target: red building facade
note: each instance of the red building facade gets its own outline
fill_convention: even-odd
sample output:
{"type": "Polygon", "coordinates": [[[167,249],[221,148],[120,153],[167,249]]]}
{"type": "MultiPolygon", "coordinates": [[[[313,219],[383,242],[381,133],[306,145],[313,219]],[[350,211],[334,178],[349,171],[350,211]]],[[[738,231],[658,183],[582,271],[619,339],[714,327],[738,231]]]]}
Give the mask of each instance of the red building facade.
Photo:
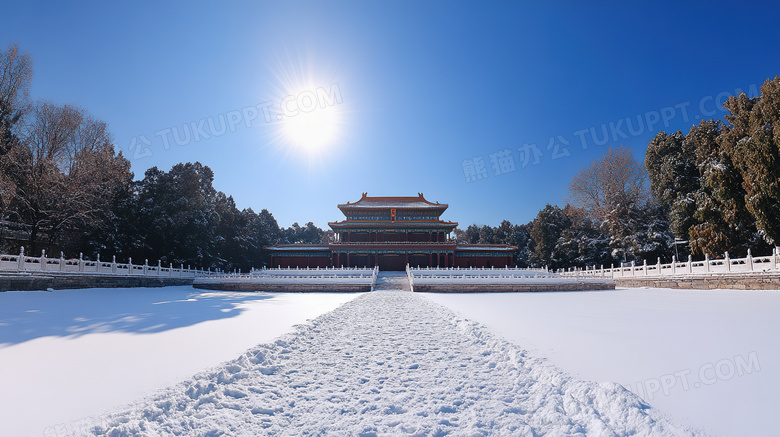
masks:
{"type": "Polygon", "coordinates": [[[404,270],[407,264],[413,267],[502,267],[513,264],[513,252],[518,248],[506,245],[468,245],[458,244],[449,236],[459,223],[441,220],[441,216],[447,208],[447,204],[434,203],[425,199],[422,193],[408,197],[370,197],[364,192],[360,200],[338,205],[346,220],[328,223],[336,236],[336,240],[326,245],[295,244],[289,245],[276,245],[267,247],[271,252],[271,266],[276,267],[372,267],[379,266],[380,270],[404,270]]]}

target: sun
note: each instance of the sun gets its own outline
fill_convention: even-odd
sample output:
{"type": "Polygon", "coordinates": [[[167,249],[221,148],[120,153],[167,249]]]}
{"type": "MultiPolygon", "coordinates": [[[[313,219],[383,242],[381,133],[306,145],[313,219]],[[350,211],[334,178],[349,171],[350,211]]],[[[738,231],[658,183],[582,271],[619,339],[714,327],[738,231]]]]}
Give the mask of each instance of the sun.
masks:
{"type": "Polygon", "coordinates": [[[281,127],[283,139],[290,144],[308,151],[320,151],[332,143],[336,138],[338,131],[338,116],[337,111],[333,108],[328,106],[323,107],[317,106],[308,112],[304,112],[300,110],[291,114],[282,114],[281,127]]]}
{"type": "Polygon", "coordinates": [[[289,52],[285,52],[285,56],[277,56],[275,66],[269,69],[272,73],[273,79],[271,85],[273,96],[270,109],[273,126],[272,141],[285,155],[307,157],[311,160],[320,161],[323,156],[328,155],[343,142],[345,131],[346,107],[343,100],[339,77],[328,63],[317,62],[311,54],[292,56],[289,52]]]}

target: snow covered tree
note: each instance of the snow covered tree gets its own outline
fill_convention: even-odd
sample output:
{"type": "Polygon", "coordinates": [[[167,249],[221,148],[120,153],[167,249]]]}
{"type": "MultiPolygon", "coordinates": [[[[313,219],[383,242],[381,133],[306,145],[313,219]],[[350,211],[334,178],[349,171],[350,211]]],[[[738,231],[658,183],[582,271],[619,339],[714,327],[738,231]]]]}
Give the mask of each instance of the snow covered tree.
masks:
{"type": "Polygon", "coordinates": [[[630,149],[623,147],[615,149],[611,148],[598,160],[579,172],[573,179],[570,185],[570,194],[576,206],[580,207],[591,217],[596,220],[601,231],[609,235],[612,257],[624,260],[635,259],[642,250],[643,241],[638,236],[645,222],[650,194],[646,185],[646,174],[641,164],[634,157],[630,149]]]}
{"type": "Polygon", "coordinates": [[[692,127],[687,135],[659,133],[649,145],[646,157],[646,164],[656,199],[669,210],[669,217],[672,228],[679,238],[688,239],[693,253],[720,256],[726,251],[743,256],[749,247],[765,252],[769,250],[768,242],[774,243],[780,232],[780,215],[777,211],[780,206],[780,171],[775,163],[780,159],[775,131],[778,124],[780,78],[764,83],[761,97],[749,98],[743,94],[729,99],[723,106],[731,112],[725,117],[729,124],[711,120],[705,120],[692,127]]]}
{"type": "Polygon", "coordinates": [[[495,233],[495,229],[488,225],[483,225],[479,230],[479,235],[478,244],[496,244],[495,233]]]}
{"type": "Polygon", "coordinates": [[[470,244],[477,244],[479,240],[480,236],[480,227],[475,224],[471,224],[473,225],[469,225],[465,231],[465,243],[470,244]]]}
{"type": "Polygon", "coordinates": [[[512,230],[506,242],[508,244],[518,248],[515,257],[515,263],[521,267],[531,267],[531,255],[534,249],[533,242],[530,235],[531,223],[527,224],[519,225],[513,225],[512,230]]]}
{"type": "Polygon", "coordinates": [[[752,99],[743,94],[728,99],[723,106],[731,112],[725,117],[731,125],[722,136],[722,145],[730,155],[742,176],[746,207],[755,218],[757,227],[763,234],[766,240],[775,245],[780,245],[780,77],[776,77],[772,80],[767,79],[761,88],[761,96],[752,99]]]}
{"type": "Polygon", "coordinates": [[[749,248],[763,249],[766,244],[760,241],[754,219],[746,208],[742,176],[727,152],[727,148],[722,147],[725,128],[721,122],[712,120],[704,120],[697,126],[693,126],[686,136],[685,142],[695,149],[696,162],[700,177],[700,189],[695,193],[696,207],[694,218],[697,222],[689,229],[689,238],[692,251],[696,254],[707,254],[713,257],[720,257],[727,251],[733,254],[744,256],[749,248]]]}
{"type": "Polygon", "coordinates": [[[556,265],[564,267],[587,267],[595,265],[611,264],[613,259],[610,253],[610,236],[600,230],[598,221],[592,218],[586,210],[568,205],[563,208],[563,213],[569,220],[570,226],[562,231],[552,252],[552,257],[556,265]]]}
{"type": "Polygon", "coordinates": [[[18,146],[17,124],[28,107],[29,89],[32,77],[32,62],[28,54],[20,52],[18,46],[14,45],[4,51],[0,49],[0,218],[4,218],[8,207],[14,195],[16,184],[20,169],[10,162],[6,156],[14,147],[18,146]]]}
{"type": "Polygon", "coordinates": [[[465,231],[457,227],[453,230],[453,237],[456,243],[462,244],[467,243],[466,237],[465,235],[465,231]]]}
{"type": "Polygon", "coordinates": [[[280,242],[286,244],[312,244],[321,243],[324,236],[325,232],[311,222],[309,222],[302,228],[296,221],[288,228],[282,228],[280,236],[281,240],[280,242]]]}
{"type": "Polygon", "coordinates": [[[529,253],[532,249],[532,242],[530,236],[530,224],[522,225],[515,225],[507,220],[503,220],[499,226],[494,229],[494,240],[495,244],[507,244],[518,248],[514,255],[516,264],[522,267],[526,267],[530,266],[529,253]]]}
{"type": "Polygon", "coordinates": [[[534,250],[530,257],[532,264],[539,266],[547,265],[551,268],[568,267],[566,264],[554,259],[553,254],[555,248],[563,232],[571,226],[571,221],[558,206],[547,204],[537,215],[533,221],[531,227],[530,236],[534,243],[534,250]]]}
{"type": "Polygon", "coordinates": [[[115,155],[111,135],[105,122],[97,119],[84,110],[73,106],[41,102],[33,105],[24,119],[23,127],[19,135],[19,145],[11,149],[4,157],[6,165],[14,168],[14,187],[8,212],[10,220],[25,224],[29,227],[28,248],[33,252],[37,251],[42,233],[46,243],[66,249],[76,244],[73,240],[91,228],[103,226],[111,217],[111,206],[117,191],[129,183],[132,178],[129,162],[120,153],[115,155]]]}
{"type": "Polygon", "coordinates": [[[202,266],[210,266],[219,261],[215,243],[217,239],[215,233],[218,226],[220,217],[216,207],[217,192],[213,187],[213,173],[210,167],[197,163],[175,164],[168,173],[153,167],[148,169],[142,181],[137,203],[138,227],[143,234],[141,252],[143,256],[138,258],[160,259],[166,262],[181,263],[202,266]]]}
{"type": "Polygon", "coordinates": [[[678,238],[687,239],[690,228],[696,224],[694,216],[696,209],[696,192],[700,189],[699,178],[699,172],[696,164],[695,145],[685,141],[686,137],[682,132],[678,131],[672,134],[660,131],[649,144],[645,155],[645,164],[651,184],[651,190],[656,200],[662,204],[668,206],[671,229],[678,238]]]}

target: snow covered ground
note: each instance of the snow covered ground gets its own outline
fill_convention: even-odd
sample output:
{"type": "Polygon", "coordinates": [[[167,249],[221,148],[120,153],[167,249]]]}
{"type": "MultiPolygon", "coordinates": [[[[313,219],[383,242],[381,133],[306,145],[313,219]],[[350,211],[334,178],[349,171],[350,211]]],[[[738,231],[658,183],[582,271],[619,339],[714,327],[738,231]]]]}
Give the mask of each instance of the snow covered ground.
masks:
{"type": "Polygon", "coordinates": [[[540,359],[530,357],[519,348],[495,336],[479,324],[457,317],[449,310],[409,291],[379,291],[366,293],[269,344],[254,347],[236,360],[199,374],[103,421],[96,434],[113,436],[136,435],[358,435],[365,436],[388,435],[548,435],[607,436],[622,435],[667,436],[694,435],[658,416],[634,395],[617,384],[586,382],[574,379],[540,359]]]}
{"type": "Polygon", "coordinates": [[[613,291],[553,293],[451,294],[424,294],[427,298],[451,308],[467,318],[483,323],[508,340],[528,350],[534,356],[548,357],[551,363],[574,375],[587,380],[618,382],[641,396],[654,407],[669,414],[675,421],[703,428],[715,435],[730,436],[778,435],[779,429],[776,418],[780,385],[780,291],[633,289],[619,289],[613,291]]]}
{"type": "Polygon", "coordinates": [[[218,431],[234,434],[283,433],[425,434],[578,435],[690,435],[682,426],[699,427],[725,436],[776,435],[774,412],[780,384],[779,291],[625,289],[599,292],[471,294],[429,294],[389,291],[360,294],[281,294],[196,291],[190,287],[163,288],[104,289],[0,293],[0,435],[72,435],[90,425],[105,426],[117,436],[123,432],[205,434],[218,431]],[[612,382],[618,382],[644,398],[646,402],[612,382]],[[292,327],[319,315],[315,321],[292,327]]]}
{"type": "Polygon", "coordinates": [[[195,290],[191,287],[61,290],[51,292],[0,292],[0,436],[72,435],[69,430],[83,418],[95,418],[170,385],[180,382],[205,369],[235,358],[259,343],[267,342],[289,331],[294,325],[316,317],[358,296],[354,294],[290,294],[215,292],[195,290]]]}

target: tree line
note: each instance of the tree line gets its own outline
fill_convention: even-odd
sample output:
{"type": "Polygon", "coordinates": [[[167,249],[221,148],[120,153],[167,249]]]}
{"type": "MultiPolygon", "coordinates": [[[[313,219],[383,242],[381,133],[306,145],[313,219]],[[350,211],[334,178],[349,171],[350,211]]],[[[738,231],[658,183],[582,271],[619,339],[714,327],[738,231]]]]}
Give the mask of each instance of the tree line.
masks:
{"type": "Polygon", "coordinates": [[[704,120],[692,126],[687,134],[660,132],[649,142],[643,164],[625,147],[608,149],[602,157],[580,171],[570,183],[569,203],[562,207],[547,204],[532,221],[522,226],[504,222],[497,228],[473,225],[456,235],[459,241],[473,243],[504,243],[518,246],[516,257],[518,265],[546,265],[554,268],[617,264],[623,262],[662,259],[668,261],[672,256],[723,257],[725,252],[742,258],[750,248],[758,253],[767,253],[780,244],[780,77],[765,80],[757,97],[748,97],[743,93],[729,98],[722,106],[729,112],[722,120],[704,120]]]}
{"type": "MultiPolygon", "coordinates": [[[[281,228],[268,210],[237,209],[233,198],[213,188],[213,170],[199,163],[179,163],[167,171],[151,167],[140,180],[135,180],[128,159],[115,150],[108,124],[75,105],[29,100],[34,62],[14,44],[0,52],[0,252],[16,251],[23,244],[31,254],[42,249],[64,251],[67,256],[109,254],[139,261],[145,259],[230,270],[261,266],[269,260],[264,246],[276,243],[325,243],[333,240],[333,232],[320,229],[312,223],[281,228]]],[[[472,225],[454,231],[456,242],[475,244],[508,244],[518,248],[514,257],[519,266],[579,267],[671,258],[672,254],[720,257],[727,251],[741,257],[750,249],[768,252],[780,239],[780,77],[764,82],[759,97],[748,98],[744,93],[730,98],[722,105],[730,112],[721,120],[703,120],[686,134],[660,132],[650,141],[643,164],[625,147],[608,149],[603,156],[578,172],[570,183],[568,203],[562,207],[548,204],[527,224],[514,224],[505,219],[497,227],[472,225]],[[675,248],[675,238],[689,242],[675,248]]]]}
{"type": "Polygon", "coordinates": [[[514,225],[504,220],[499,227],[470,225],[465,231],[456,230],[456,240],[463,243],[508,244],[516,247],[516,264],[522,267],[535,266],[546,266],[553,269],[573,267],[609,266],[618,263],[645,259],[654,260],[658,257],[669,258],[674,252],[674,238],[670,231],[664,208],[654,201],[646,184],[645,171],[629,149],[622,147],[608,150],[601,158],[579,172],[571,182],[569,192],[570,202],[563,207],[547,204],[528,224],[514,225]]]}
{"type": "Polygon", "coordinates": [[[780,130],[780,77],[766,80],[760,89],[760,96],[749,98],[744,93],[729,98],[722,106],[729,111],[723,120],[703,120],[697,125],[692,126],[687,134],[678,131],[673,133],[659,132],[648,146],[645,162],[650,177],[653,194],[668,208],[671,228],[678,237],[689,240],[693,254],[720,256],[726,251],[743,256],[751,248],[769,252],[771,246],[780,245],[780,130]]]}
{"type": "Polygon", "coordinates": [[[29,254],[37,254],[40,250],[63,251],[70,258],[82,253],[93,260],[98,254],[115,255],[120,259],[132,258],[138,262],[147,259],[209,268],[242,269],[263,265],[267,260],[267,253],[262,246],[275,243],[317,243],[328,237],[327,233],[310,222],[303,227],[296,223],[288,228],[280,228],[271,213],[266,210],[238,209],[232,197],[214,189],[212,169],[197,162],[176,164],[167,172],[154,167],[147,170],[142,180],[135,180],[128,160],[116,150],[107,124],[80,107],[48,101],[31,101],[29,95],[33,72],[33,61],[14,44],[0,52],[0,237],[0,252],[16,251],[23,245],[29,254]]]}

